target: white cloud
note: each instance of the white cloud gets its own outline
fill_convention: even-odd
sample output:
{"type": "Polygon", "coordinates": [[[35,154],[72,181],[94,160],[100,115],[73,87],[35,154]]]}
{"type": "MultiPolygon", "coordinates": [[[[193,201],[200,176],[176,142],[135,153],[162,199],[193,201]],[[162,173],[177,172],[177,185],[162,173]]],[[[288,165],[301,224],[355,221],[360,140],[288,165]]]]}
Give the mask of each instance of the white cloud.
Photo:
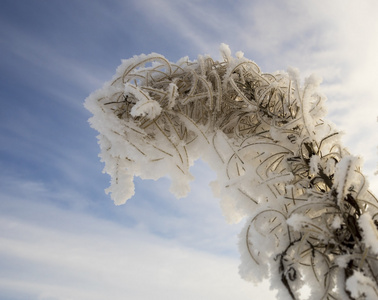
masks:
{"type": "Polygon", "coordinates": [[[167,24],[174,25],[176,31],[180,32],[181,38],[189,40],[197,47],[203,48],[206,47],[206,42],[201,35],[194,30],[192,21],[189,16],[186,15],[184,11],[188,12],[191,16],[191,11],[184,10],[182,7],[178,6],[171,2],[167,1],[138,1],[138,5],[143,12],[158,24],[163,23],[162,31],[167,24]],[[160,13],[156,14],[157,10],[160,13]]]}
{"type": "MultiPolygon", "coordinates": [[[[177,241],[160,238],[140,229],[130,229],[112,222],[67,210],[60,209],[53,205],[33,202],[31,197],[27,200],[15,199],[19,211],[11,213],[12,209],[3,209],[0,221],[0,290],[2,295],[10,298],[22,295],[29,299],[81,299],[169,299],[249,299],[251,295],[265,295],[266,286],[256,288],[240,279],[237,271],[238,259],[220,255],[212,254],[183,246],[177,241]],[[29,215],[22,217],[21,210],[29,211],[29,215]]],[[[29,185],[31,191],[41,191],[41,185],[29,185]]]]}

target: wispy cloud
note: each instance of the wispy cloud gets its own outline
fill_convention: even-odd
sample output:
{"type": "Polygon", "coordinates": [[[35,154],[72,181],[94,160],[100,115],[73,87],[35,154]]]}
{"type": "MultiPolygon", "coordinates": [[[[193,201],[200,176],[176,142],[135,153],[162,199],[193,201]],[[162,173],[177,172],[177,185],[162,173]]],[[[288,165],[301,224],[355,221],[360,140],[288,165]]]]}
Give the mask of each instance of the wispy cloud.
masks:
{"type": "Polygon", "coordinates": [[[263,286],[257,289],[240,279],[237,273],[238,259],[197,250],[192,247],[186,247],[174,240],[165,239],[151,234],[142,228],[128,228],[111,221],[97,218],[81,212],[73,212],[42,201],[33,201],[33,193],[46,196],[47,190],[38,183],[23,183],[23,191],[30,194],[26,201],[9,195],[8,204],[2,204],[0,223],[0,288],[2,295],[10,298],[22,295],[30,299],[124,299],[125,295],[131,299],[149,299],[153,290],[154,299],[178,298],[183,299],[228,299],[232,298],[249,299],[249,295],[266,292],[267,287],[263,286]],[[12,205],[10,200],[17,202],[18,211],[9,215],[12,205]]]}

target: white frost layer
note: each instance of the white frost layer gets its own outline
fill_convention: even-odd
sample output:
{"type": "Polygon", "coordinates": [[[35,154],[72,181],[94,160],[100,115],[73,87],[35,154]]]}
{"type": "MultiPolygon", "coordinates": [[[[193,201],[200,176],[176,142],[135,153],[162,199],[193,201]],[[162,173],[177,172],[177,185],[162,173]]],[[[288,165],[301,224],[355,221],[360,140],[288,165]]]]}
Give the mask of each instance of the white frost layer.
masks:
{"type": "Polygon", "coordinates": [[[321,160],[319,156],[317,155],[313,155],[310,159],[310,175],[314,175],[318,174],[319,168],[319,167],[321,164],[321,160]]]}
{"type": "Polygon", "coordinates": [[[141,116],[147,116],[147,118],[151,120],[155,118],[160,115],[162,109],[160,105],[157,101],[151,99],[147,92],[142,91],[141,89],[135,86],[130,84],[126,84],[124,92],[127,97],[131,93],[138,100],[136,104],[131,108],[130,115],[134,117],[141,116]]]}
{"type": "Polygon", "coordinates": [[[365,213],[361,215],[358,221],[359,226],[361,227],[362,231],[363,242],[364,242],[366,246],[370,248],[372,253],[378,255],[378,231],[375,224],[374,223],[371,216],[368,212],[365,212],[365,213]]]}
{"type": "Polygon", "coordinates": [[[359,182],[356,171],[360,165],[360,161],[357,157],[351,156],[346,156],[336,165],[336,171],[334,177],[334,184],[337,189],[338,204],[341,208],[343,200],[347,194],[349,189],[354,188],[359,182]]]}
{"type": "Polygon", "coordinates": [[[299,214],[294,214],[288,219],[287,219],[286,223],[294,229],[294,231],[300,231],[304,225],[305,226],[311,224],[311,220],[309,217],[299,214]]]}
{"type": "Polygon", "coordinates": [[[363,274],[363,273],[356,271],[354,271],[353,275],[347,279],[346,284],[346,289],[350,292],[352,297],[355,299],[357,299],[374,300],[378,299],[378,290],[376,290],[375,286],[376,286],[374,282],[368,277],[363,274]],[[364,297],[362,298],[359,297],[364,297]]]}
{"type": "Polygon", "coordinates": [[[342,218],[341,220],[340,216],[336,215],[334,218],[332,223],[331,226],[333,229],[337,229],[340,228],[342,222],[342,218]]]}

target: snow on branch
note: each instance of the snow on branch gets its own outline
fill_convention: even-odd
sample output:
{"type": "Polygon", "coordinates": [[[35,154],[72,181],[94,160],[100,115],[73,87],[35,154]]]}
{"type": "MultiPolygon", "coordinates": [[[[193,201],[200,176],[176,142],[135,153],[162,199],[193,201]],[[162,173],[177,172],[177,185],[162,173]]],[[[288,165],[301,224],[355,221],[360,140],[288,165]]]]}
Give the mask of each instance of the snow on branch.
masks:
{"type": "Polygon", "coordinates": [[[291,69],[287,72],[262,73],[259,67],[240,52],[233,57],[228,45],[221,44],[222,62],[214,61],[210,56],[200,56],[194,62],[185,57],[174,63],[155,53],[137,56],[123,61],[112,79],[86,99],[84,106],[94,114],[89,123],[99,132],[100,157],[105,164],[104,171],[111,176],[111,184],[107,191],[117,205],[125,203],[134,193],[133,177],[138,176],[144,179],[156,179],[168,175],[172,181],[170,191],[178,197],[184,197],[189,191],[189,183],[193,178],[188,169],[201,156],[217,173],[217,180],[212,183],[214,194],[221,199],[221,205],[228,221],[237,222],[246,217],[246,225],[240,236],[241,267],[240,272],[244,278],[257,282],[269,277],[273,288],[278,289],[280,299],[300,299],[304,286],[311,291],[311,299],[378,298],[378,252],[377,248],[378,200],[367,190],[367,183],[362,173],[360,160],[349,153],[340,143],[340,135],[333,125],[325,120],[325,97],[319,91],[320,77],[311,76],[301,83],[298,70],[291,69]]]}

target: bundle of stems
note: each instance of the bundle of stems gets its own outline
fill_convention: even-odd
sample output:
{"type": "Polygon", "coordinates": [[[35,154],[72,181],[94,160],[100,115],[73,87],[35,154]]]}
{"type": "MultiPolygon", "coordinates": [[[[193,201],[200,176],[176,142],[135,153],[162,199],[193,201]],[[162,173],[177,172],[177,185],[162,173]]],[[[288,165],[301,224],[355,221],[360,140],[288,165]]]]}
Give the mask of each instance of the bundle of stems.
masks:
{"type": "Polygon", "coordinates": [[[101,159],[105,162],[105,171],[111,175],[112,181],[109,191],[116,204],[122,204],[133,195],[133,177],[158,178],[167,174],[172,178],[171,191],[178,197],[186,195],[191,175],[188,169],[198,157],[202,157],[219,174],[214,189],[214,194],[222,199],[222,206],[231,223],[246,217],[246,225],[240,236],[241,265],[240,272],[244,278],[257,282],[269,277],[273,288],[279,289],[279,298],[299,299],[304,289],[310,290],[312,299],[378,299],[378,201],[368,190],[359,159],[353,156],[341,145],[339,133],[331,123],[325,120],[324,96],[319,91],[320,78],[311,75],[302,85],[297,70],[264,75],[256,64],[239,53],[233,58],[228,47],[221,45],[222,61],[214,61],[210,56],[199,56],[195,62],[184,58],[173,64],[159,54],[143,55],[124,61],[111,81],[87,98],[85,105],[93,114],[91,125],[100,132],[101,159]]]}

